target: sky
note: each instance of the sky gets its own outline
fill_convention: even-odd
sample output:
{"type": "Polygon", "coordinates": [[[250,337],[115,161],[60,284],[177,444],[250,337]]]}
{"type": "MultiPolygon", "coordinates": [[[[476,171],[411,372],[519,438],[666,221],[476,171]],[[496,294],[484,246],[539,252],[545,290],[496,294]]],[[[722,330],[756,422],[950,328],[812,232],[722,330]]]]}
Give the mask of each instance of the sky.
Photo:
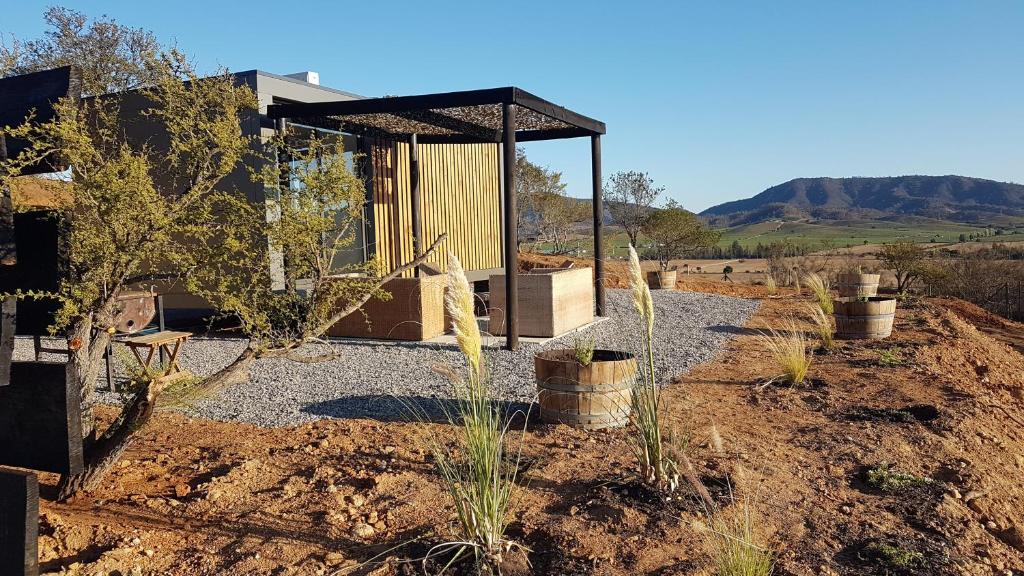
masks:
{"type": "MultiPolygon", "coordinates": [[[[1023,183],[1024,171],[1024,2],[1013,0],[914,1],[824,0],[617,2],[562,0],[388,2],[364,1],[228,2],[184,0],[169,2],[78,0],[65,4],[92,16],[106,14],[129,26],[151,29],[163,42],[173,42],[192,56],[201,69],[262,70],[282,74],[310,70],[320,72],[321,84],[369,96],[417,94],[513,85],[608,124],[602,142],[604,175],[621,170],[646,171],[673,198],[692,211],[751,195],[796,177],[955,174],[1023,183]]],[[[590,148],[587,138],[525,144],[528,158],[562,172],[571,196],[590,195],[590,148]]],[[[5,4],[0,31],[27,40],[43,33],[42,13],[51,2],[18,1],[5,4]]]]}

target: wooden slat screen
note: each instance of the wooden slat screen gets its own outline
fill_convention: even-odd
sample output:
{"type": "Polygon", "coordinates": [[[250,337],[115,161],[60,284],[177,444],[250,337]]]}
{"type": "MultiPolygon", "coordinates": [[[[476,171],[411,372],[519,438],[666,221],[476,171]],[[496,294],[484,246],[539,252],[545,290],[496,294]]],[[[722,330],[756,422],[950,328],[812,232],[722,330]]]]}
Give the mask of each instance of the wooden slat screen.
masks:
{"type": "MultiPolygon", "coordinates": [[[[443,250],[431,256],[430,261],[442,270],[446,269],[446,250],[452,250],[460,259],[467,270],[482,270],[502,267],[501,200],[499,190],[499,147],[493,144],[420,144],[421,221],[424,248],[446,231],[449,237],[443,250]]],[[[371,148],[370,159],[373,169],[373,207],[376,235],[375,253],[383,268],[389,270],[413,258],[410,184],[409,173],[409,151],[407,142],[378,142],[371,148]]]]}

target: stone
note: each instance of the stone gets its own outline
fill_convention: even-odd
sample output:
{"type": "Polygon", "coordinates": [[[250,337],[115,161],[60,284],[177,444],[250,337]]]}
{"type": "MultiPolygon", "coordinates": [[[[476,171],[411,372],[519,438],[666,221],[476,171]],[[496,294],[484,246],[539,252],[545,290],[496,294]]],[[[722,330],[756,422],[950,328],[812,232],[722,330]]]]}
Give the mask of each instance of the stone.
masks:
{"type": "Polygon", "coordinates": [[[375,533],[375,529],[368,524],[364,523],[356,524],[352,531],[353,535],[358,538],[365,539],[371,538],[375,533]]]}
{"type": "Polygon", "coordinates": [[[358,508],[365,504],[365,498],[361,495],[357,494],[353,494],[353,495],[349,497],[350,503],[351,501],[352,506],[358,508]]]}
{"type": "Polygon", "coordinates": [[[191,488],[188,484],[184,483],[179,483],[174,486],[174,493],[177,498],[183,498],[189,495],[191,488]]]}

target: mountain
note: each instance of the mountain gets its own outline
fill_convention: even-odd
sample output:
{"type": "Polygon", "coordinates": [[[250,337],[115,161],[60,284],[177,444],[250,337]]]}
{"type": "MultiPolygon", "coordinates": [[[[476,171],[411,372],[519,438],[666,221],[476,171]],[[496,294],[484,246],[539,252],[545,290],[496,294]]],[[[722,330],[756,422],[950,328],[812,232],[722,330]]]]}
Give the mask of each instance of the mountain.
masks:
{"type": "Polygon", "coordinates": [[[748,199],[727,202],[710,208],[700,213],[714,226],[729,226],[754,223],[772,219],[790,219],[811,218],[833,220],[857,218],[878,219],[915,216],[950,221],[983,224],[1010,219],[1024,219],[1024,185],[960,176],[914,176],[893,177],[799,178],[772,187],[748,199]]]}

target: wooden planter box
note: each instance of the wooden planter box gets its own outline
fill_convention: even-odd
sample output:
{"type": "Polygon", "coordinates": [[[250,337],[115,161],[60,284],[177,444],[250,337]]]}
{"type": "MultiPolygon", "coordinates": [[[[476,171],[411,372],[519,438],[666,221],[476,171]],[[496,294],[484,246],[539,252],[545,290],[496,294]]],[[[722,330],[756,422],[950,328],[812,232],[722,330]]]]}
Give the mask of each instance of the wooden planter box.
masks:
{"type": "MultiPolygon", "coordinates": [[[[538,268],[519,276],[519,332],[521,336],[536,337],[555,337],[592,322],[594,318],[594,291],[592,269],[585,267],[570,269],[538,268]]],[[[489,333],[496,335],[505,335],[505,275],[491,275],[489,288],[490,302],[489,333]]]]}
{"type": "Polygon", "coordinates": [[[326,333],[330,336],[415,341],[429,340],[445,333],[447,326],[444,308],[444,298],[447,276],[439,275],[414,278],[396,278],[384,285],[383,289],[391,294],[391,299],[386,301],[373,297],[359,310],[341,319],[326,333]]]}

